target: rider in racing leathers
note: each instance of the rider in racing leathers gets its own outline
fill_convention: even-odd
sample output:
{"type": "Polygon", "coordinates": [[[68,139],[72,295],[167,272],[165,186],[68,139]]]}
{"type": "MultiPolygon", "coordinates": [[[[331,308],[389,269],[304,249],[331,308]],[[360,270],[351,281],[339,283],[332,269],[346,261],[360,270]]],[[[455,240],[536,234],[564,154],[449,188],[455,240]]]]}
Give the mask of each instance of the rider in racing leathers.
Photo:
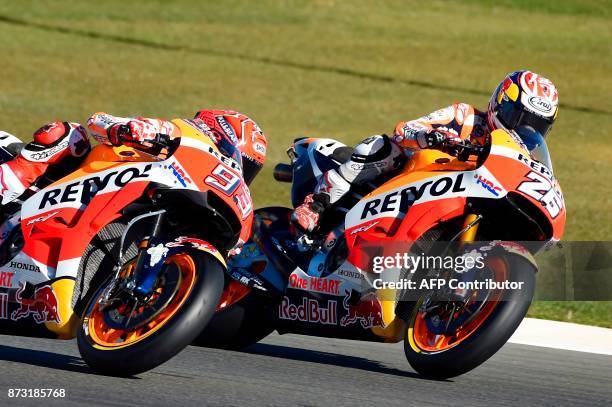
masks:
{"type": "MultiPolygon", "coordinates": [[[[0,164],[0,204],[5,205],[18,197],[52,167],[60,166],[68,161],[83,158],[92,150],[85,128],[78,123],[60,122],[53,122],[42,127],[33,134],[33,141],[22,147],[19,139],[5,132],[0,132],[0,146],[4,148],[2,152],[2,161],[11,160],[0,164]],[[15,158],[7,157],[6,150],[13,151],[20,150],[15,158]]],[[[265,162],[267,142],[264,134],[253,120],[242,114],[227,110],[199,110],[191,121],[206,132],[223,154],[234,158],[236,153],[241,155],[243,178],[248,186],[265,162]]],[[[165,134],[174,137],[180,137],[180,131],[174,124],[167,120],[143,118],[122,118],[103,113],[96,113],[88,119],[88,126],[94,138],[101,143],[118,146],[122,144],[146,151],[152,147],[151,141],[156,139],[158,134],[165,134]]]]}
{"type": "Polygon", "coordinates": [[[558,95],[555,85],[549,80],[533,72],[522,70],[507,75],[493,93],[486,112],[482,112],[467,103],[457,103],[415,120],[398,123],[391,138],[385,135],[377,135],[369,137],[356,146],[350,160],[342,165],[323,174],[314,192],[306,197],[304,203],[296,208],[292,215],[293,222],[306,232],[316,231],[321,216],[327,208],[334,204],[348,192],[352,184],[361,184],[371,181],[380,175],[401,167],[406,162],[404,150],[412,151],[429,148],[444,150],[452,140],[460,140],[469,139],[474,143],[484,144],[491,131],[498,129],[504,129],[520,137],[514,130],[522,126],[529,126],[544,136],[550,129],[557,115],[558,107],[558,95]]]}

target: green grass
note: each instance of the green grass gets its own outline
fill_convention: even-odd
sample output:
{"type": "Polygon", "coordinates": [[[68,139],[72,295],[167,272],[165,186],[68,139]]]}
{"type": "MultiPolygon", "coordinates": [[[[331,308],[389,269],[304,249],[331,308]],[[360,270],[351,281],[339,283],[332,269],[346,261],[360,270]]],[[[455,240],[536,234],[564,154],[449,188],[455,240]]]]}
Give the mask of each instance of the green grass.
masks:
{"type": "Polygon", "coordinates": [[[537,301],[530,309],[528,316],[534,318],[573,322],[582,324],[602,326],[603,327],[612,328],[612,318],[610,318],[610,314],[612,307],[612,302],[606,301],[597,302],[593,301],[570,302],[550,301],[537,301]]]}
{"type": "MultiPolygon", "coordinates": [[[[609,1],[512,1],[473,0],[465,2],[437,1],[245,1],[205,2],[153,0],[84,2],[80,1],[24,0],[0,3],[0,127],[25,139],[42,123],[55,119],[84,121],[92,112],[102,110],[121,115],[191,116],[196,109],[207,107],[229,107],[252,115],[270,139],[270,163],[252,188],[256,205],[288,204],[288,187],[270,181],[272,164],[284,159],[284,151],[296,135],[328,136],[353,144],[371,133],[390,132],[398,120],[413,118],[458,100],[484,107],[492,90],[507,72],[526,67],[546,75],[558,85],[562,107],[549,141],[556,172],[564,191],[568,212],[566,240],[609,240],[612,236],[612,205],[609,197],[612,183],[612,149],[608,133],[612,127],[612,28],[609,1]]],[[[610,325],[612,307],[603,305],[603,325],[610,325]]],[[[548,306],[537,304],[531,311],[543,316],[548,306]]],[[[571,318],[592,323],[576,310],[571,318]]],[[[563,316],[570,306],[557,305],[563,316]]]]}

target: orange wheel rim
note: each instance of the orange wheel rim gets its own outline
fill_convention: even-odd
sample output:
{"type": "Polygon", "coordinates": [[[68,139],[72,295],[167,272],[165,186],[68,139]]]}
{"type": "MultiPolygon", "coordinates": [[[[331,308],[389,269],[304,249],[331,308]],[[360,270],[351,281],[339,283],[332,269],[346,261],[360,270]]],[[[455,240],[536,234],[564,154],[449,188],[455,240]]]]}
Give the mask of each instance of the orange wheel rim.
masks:
{"type": "MultiPolygon", "coordinates": [[[[495,290],[491,298],[486,300],[482,307],[477,311],[477,314],[464,325],[460,327],[451,335],[438,334],[431,332],[427,324],[427,317],[425,312],[420,310],[415,312],[409,328],[409,338],[410,344],[420,352],[433,353],[447,350],[456,346],[469,337],[484,323],[499,303],[503,294],[503,290],[495,290]]],[[[493,272],[495,281],[501,281],[505,280],[508,273],[506,262],[499,258],[491,258],[486,260],[493,272]]]]}
{"type": "MultiPolygon", "coordinates": [[[[192,257],[186,254],[177,254],[169,258],[165,263],[170,264],[174,263],[179,269],[181,278],[177,292],[166,306],[149,321],[133,330],[115,329],[108,326],[104,320],[104,312],[99,309],[98,296],[89,316],[87,323],[90,337],[99,347],[106,348],[117,348],[129,346],[144,339],[157,331],[169,322],[176,313],[182,307],[192,290],[196,279],[196,266],[192,257]]],[[[134,262],[127,266],[125,275],[129,275],[133,270],[134,262]]],[[[159,293],[164,287],[160,287],[155,290],[159,293]]],[[[135,310],[137,312],[141,311],[143,307],[140,307],[135,310]]]]}

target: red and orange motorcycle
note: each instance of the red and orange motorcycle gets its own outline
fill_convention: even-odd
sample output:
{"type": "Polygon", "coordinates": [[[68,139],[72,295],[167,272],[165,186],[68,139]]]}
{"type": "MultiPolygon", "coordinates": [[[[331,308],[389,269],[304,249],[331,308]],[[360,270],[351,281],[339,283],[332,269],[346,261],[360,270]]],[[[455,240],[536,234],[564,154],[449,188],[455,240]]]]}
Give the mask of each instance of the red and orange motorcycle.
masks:
{"type": "Polygon", "coordinates": [[[207,324],[219,303],[231,301],[226,276],[225,254],[238,242],[248,238],[253,220],[252,201],[241,175],[239,151],[221,153],[193,120],[174,120],[183,135],[174,141],[160,134],[155,144],[159,154],[153,155],[126,147],[96,146],[83,162],[74,163],[69,175],[53,181],[53,171],[17,201],[3,208],[5,219],[0,229],[0,332],[6,334],[36,336],[64,339],[77,337],[79,350],[84,360],[95,370],[112,375],[127,376],[150,369],[166,361],[190,343],[207,324]]]}
{"type": "MultiPolygon", "coordinates": [[[[505,344],[524,317],[533,297],[537,267],[532,255],[561,238],[566,220],[562,193],[553,174],[546,144],[542,136],[530,128],[521,128],[514,135],[497,129],[483,146],[463,142],[447,146],[447,152],[427,150],[414,153],[402,170],[367,185],[357,186],[337,204],[323,214],[319,233],[309,236],[298,232],[290,222],[291,208],[265,208],[255,211],[253,238],[228,263],[230,275],[249,289],[234,290],[234,304],[220,304],[218,311],[196,342],[208,346],[239,348],[255,342],[273,331],[381,342],[404,342],[405,355],[415,370],[426,376],[444,378],[465,373],[487,360],[505,344]],[[392,259],[382,273],[376,273],[377,259],[392,259]],[[409,266],[429,260],[433,263],[417,268],[409,266]],[[406,261],[408,265],[392,265],[395,260],[406,261]]],[[[288,151],[292,164],[279,164],[274,171],[278,181],[292,182],[292,205],[299,205],[314,189],[321,174],[349,159],[352,149],[332,139],[298,138],[288,151]]]]}

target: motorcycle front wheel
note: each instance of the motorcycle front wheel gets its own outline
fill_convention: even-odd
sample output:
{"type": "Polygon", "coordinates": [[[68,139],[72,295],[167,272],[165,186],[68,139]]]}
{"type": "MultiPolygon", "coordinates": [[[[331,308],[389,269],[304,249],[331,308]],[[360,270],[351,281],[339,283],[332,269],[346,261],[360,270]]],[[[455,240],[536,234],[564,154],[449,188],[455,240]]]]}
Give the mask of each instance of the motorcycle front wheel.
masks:
{"type": "MultiPolygon", "coordinates": [[[[77,340],[80,353],[85,362],[93,369],[104,374],[116,376],[131,376],[151,369],[165,362],[178,353],[193,341],[211,319],[221,295],[224,283],[224,275],[222,267],[217,260],[205,253],[197,251],[189,251],[170,256],[165,262],[164,267],[153,294],[147,302],[136,306],[126,303],[115,303],[111,306],[102,306],[103,298],[113,283],[110,279],[100,287],[90,301],[77,332],[77,340]]],[[[121,273],[122,278],[129,276],[135,265],[134,261],[125,266],[121,273]]]]}
{"type": "Polygon", "coordinates": [[[487,360],[499,350],[512,335],[526,314],[534,294],[536,266],[523,256],[503,251],[487,258],[486,263],[495,281],[523,282],[522,288],[515,290],[492,290],[484,301],[468,301],[462,309],[455,309],[451,303],[433,303],[423,306],[425,296],[415,303],[409,318],[404,339],[404,349],[407,360],[418,373],[431,378],[442,379],[458,376],[473,369],[487,360]],[[452,330],[445,332],[439,331],[442,326],[455,326],[452,330]]]}

